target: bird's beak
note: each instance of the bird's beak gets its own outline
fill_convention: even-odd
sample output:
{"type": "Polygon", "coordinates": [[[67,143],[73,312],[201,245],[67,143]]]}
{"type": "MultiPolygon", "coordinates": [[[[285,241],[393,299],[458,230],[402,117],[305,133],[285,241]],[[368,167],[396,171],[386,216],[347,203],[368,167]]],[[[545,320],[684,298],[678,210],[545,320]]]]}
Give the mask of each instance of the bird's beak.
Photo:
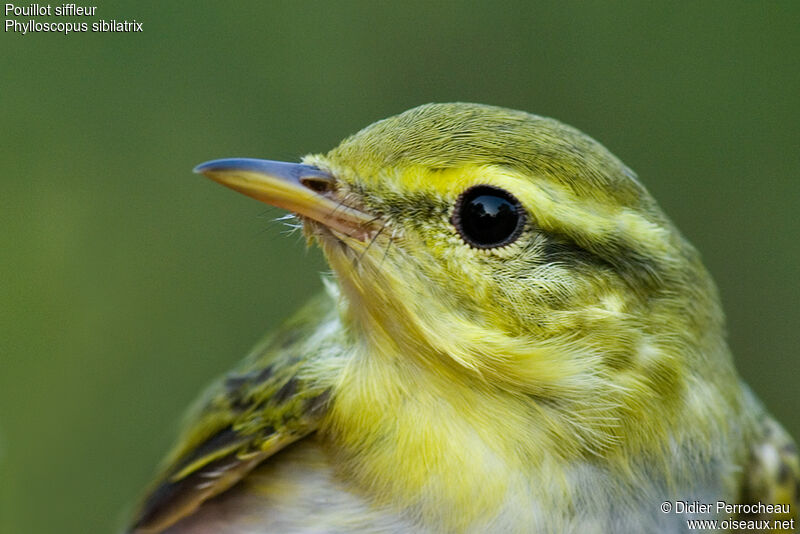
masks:
{"type": "Polygon", "coordinates": [[[195,167],[194,171],[230,188],[268,204],[285,209],[318,222],[339,233],[366,242],[373,233],[376,218],[355,208],[347,206],[336,199],[337,181],[332,175],[313,166],[299,164],[247,158],[235,158],[209,161],[195,167]]]}

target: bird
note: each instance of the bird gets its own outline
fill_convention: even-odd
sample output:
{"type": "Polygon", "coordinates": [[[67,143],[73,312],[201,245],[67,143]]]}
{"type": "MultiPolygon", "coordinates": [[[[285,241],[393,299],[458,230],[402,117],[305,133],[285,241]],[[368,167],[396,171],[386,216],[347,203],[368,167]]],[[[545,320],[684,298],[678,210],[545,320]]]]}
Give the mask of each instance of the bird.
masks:
{"type": "Polygon", "coordinates": [[[325,154],[311,154],[294,163],[248,158],[217,159],[197,166],[195,171],[223,185],[294,215],[307,241],[319,245],[332,271],[323,277],[325,290],[255,347],[238,366],[211,385],[189,411],[176,442],[130,523],[130,533],[485,533],[675,533],[692,531],[692,521],[710,521],[721,530],[791,529],[797,517],[800,466],[796,444],[738,375],[726,340],[725,321],[716,287],[699,254],[666,216],[634,172],[595,139],[554,119],[480,103],[425,104],[368,126],[325,154]]]}

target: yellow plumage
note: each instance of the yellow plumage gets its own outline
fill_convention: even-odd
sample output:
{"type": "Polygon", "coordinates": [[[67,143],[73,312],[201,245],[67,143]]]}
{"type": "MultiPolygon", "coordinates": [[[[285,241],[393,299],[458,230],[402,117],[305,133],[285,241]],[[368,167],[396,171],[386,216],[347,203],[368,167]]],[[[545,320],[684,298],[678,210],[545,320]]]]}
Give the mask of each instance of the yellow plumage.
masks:
{"type": "Polygon", "coordinates": [[[796,518],[798,462],[793,442],[765,412],[737,376],[724,338],[723,318],[714,286],[700,259],[628,168],[593,139],[557,121],[515,111],[471,104],[439,104],[420,107],[369,126],[326,155],[307,156],[301,166],[254,160],[220,160],[199,166],[198,172],[260,200],[297,212],[309,237],[320,244],[335,274],[327,293],[254,351],[241,367],[214,385],[199,403],[132,529],[139,532],[686,532],[694,518],[727,519],[730,514],[693,515],[662,512],[663,501],[791,504],[791,512],[756,519],[796,518]]]}

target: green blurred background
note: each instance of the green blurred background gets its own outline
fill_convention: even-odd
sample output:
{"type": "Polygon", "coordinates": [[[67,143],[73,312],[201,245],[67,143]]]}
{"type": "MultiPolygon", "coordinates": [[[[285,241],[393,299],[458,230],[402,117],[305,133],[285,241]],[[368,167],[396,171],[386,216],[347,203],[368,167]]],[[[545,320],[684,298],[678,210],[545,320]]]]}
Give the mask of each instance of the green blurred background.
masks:
{"type": "Polygon", "coordinates": [[[425,102],[462,100],[496,104],[556,117],[598,138],[633,168],[684,232],[698,246],[720,287],[729,320],[730,339],[741,373],[795,436],[800,437],[797,347],[800,343],[798,208],[800,197],[800,3],[499,3],[251,2],[109,2],[98,5],[98,18],[135,19],[144,23],[143,34],[3,34],[0,38],[0,255],[0,531],[7,533],[77,533],[114,531],[169,445],[183,409],[210,379],[230,366],[262,335],[321,287],[317,273],[325,267],[318,251],[305,251],[299,237],[286,237],[275,211],[190,173],[194,164],[217,157],[252,156],[296,160],[306,152],[323,151],[373,121],[425,102]]]}

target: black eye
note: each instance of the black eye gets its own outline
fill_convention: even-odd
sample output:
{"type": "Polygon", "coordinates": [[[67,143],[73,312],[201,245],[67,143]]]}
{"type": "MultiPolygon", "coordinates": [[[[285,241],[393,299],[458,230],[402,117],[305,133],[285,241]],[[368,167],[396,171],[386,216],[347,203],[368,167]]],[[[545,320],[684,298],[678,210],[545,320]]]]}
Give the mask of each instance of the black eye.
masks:
{"type": "Polygon", "coordinates": [[[505,190],[495,187],[486,185],[472,186],[461,194],[456,201],[451,221],[466,243],[476,248],[485,249],[500,247],[510,244],[518,238],[522,231],[525,219],[524,211],[518,200],[505,190]]]}

